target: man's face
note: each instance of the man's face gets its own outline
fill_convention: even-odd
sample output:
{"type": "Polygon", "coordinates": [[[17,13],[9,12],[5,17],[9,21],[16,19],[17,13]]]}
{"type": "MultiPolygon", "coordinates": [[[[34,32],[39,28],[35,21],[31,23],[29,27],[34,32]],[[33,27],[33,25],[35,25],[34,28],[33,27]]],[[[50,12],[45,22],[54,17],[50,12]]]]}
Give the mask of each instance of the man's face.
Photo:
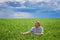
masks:
{"type": "Polygon", "coordinates": [[[35,23],[35,26],[36,28],[40,26],[39,25],[38,23],[35,23]]]}

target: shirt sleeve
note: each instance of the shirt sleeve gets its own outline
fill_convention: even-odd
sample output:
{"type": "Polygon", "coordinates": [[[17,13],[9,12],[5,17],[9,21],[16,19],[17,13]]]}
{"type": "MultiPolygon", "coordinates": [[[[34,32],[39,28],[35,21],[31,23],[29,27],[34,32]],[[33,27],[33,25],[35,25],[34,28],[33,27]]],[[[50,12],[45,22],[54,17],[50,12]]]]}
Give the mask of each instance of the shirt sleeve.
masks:
{"type": "Polygon", "coordinates": [[[33,26],[30,30],[30,32],[33,32],[34,31],[34,27],[33,26]]]}
{"type": "Polygon", "coordinates": [[[41,27],[42,31],[41,33],[44,33],[43,27],[41,27]]]}

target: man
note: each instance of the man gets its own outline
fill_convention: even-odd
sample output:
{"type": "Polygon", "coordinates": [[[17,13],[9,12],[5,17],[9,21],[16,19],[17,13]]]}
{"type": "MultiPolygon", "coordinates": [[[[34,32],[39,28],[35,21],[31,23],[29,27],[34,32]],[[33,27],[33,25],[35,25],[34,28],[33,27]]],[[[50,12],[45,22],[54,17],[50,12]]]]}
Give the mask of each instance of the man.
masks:
{"type": "Polygon", "coordinates": [[[36,22],[34,27],[32,27],[30,31],[21,33],[24,35],[25,34],[31,34],[29,33],[40,35],[38,34],[43,34],[43,32],[44,32],[42,27],[39,22],[36,22]]]}

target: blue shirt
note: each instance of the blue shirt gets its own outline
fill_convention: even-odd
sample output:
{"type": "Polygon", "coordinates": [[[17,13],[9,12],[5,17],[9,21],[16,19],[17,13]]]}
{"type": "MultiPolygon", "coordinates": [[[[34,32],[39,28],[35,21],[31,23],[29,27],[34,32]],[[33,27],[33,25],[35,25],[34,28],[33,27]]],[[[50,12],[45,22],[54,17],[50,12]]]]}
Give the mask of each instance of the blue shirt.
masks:
{"type": "Polygon", "coordinates": [[[34,33],[43,33],[43,29],[41,25],[37,30],[37,32],[36,32],[36,28],[34,27],[31,28],[30,32],[34,34],[34,33]]]}

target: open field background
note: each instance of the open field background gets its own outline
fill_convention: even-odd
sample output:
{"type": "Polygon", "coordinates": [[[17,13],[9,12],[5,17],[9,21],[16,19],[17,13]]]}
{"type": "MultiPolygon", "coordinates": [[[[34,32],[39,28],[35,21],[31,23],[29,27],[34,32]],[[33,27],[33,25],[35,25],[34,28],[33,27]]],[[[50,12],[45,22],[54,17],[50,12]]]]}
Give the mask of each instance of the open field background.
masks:
{"type": "Polygon", "coordinates": [[[0,22],[0,40],[60,40],[60,19],[55,18],[57,19],[50,19],[52,18],[48,19],[36,19],[38,18],[34,19],[17,19],[19,18],[15,19],[2,19],[1,17],[0,22]],[[35,21],[40,21],[40,24],[43,26],[44,30],[44,35],[32,35],[34,34],[26,35],[21,35],[21,32],[24,32],[30,30],[32,26],[33,28],[34,24],[35,21]]]}

